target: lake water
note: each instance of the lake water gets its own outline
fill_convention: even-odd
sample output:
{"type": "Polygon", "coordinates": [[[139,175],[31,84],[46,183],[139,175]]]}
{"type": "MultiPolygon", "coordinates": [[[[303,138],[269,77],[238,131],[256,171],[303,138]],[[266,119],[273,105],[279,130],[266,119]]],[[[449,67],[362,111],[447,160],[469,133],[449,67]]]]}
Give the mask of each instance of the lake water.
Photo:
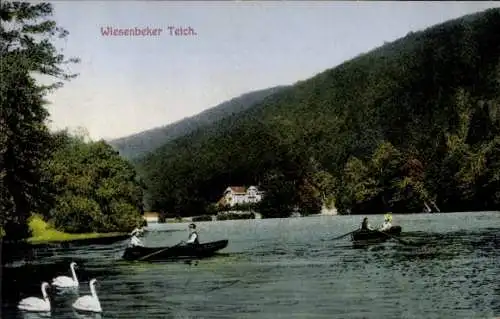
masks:
{"type": "MultiPolygon", "coordinates": [[[[393,223],[403,226],[403,240],[417,244],[407,245],[394,240],[360,249],[353,249],[349,237],[334,241],[330,239],[358,228],[363,216],[328,216],[284,219],[207,222],[198,223],[201,242],[228,238],[230,244],[217,256],[196,262],[125,262],[120,259],[125,242],[104,246],[90,246],[67,249],[55,249],[38,252],[35,260],[27,262],[15,262],[2,269],[2,318],[39,318],[34,315],[19,312],[15,306],[20,299],[30,296],[41,296],[40,283],[61,275],[69,275],[69,262],[76,261],[79,266],[77,273],[81,282],[79,292],[60,295],[51,290],[52,311],[51,318],[207,318],[396,318],[441,318],[500,318],[500,212],[483,212],[482,213],[394,215],[393,223]],[[104,310],[100,316],[85,316],[72,312],[71,303],[80,295],[89,294],[88,281],[94,277],[98,280],[97,292],[104,310]]],[[[172,245],[187,238],[187,224],[160,224],[143,238],[146,245],[172,245]]],[[[382,223],[383,215],[369,217],[372,225],[382,223]]]]}

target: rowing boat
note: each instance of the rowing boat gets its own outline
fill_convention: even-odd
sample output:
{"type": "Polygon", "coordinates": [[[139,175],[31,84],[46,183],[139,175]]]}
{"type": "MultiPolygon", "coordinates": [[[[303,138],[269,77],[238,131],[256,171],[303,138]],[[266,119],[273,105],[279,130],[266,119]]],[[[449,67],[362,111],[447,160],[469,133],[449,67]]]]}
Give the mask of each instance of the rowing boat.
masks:
{"type": "Polygon", "coordinates": [[[388,239],[392,236],[398,236],[400,235],[402,230],[401,226],[392,226],[390,229],[383,232],[376,230],[358,230],[354,232],[351,234],[353,242],[354,241],[372,241],[370,240],[384,241],[388,239]]]}
{"type": "Polygon", "coordinates": [[[217,241],[199,244],[187,244],[168,247],[146,247],[138,246],[126,248],[122,258],[126,260],[137,260],[141,259],[154,260],[162,260],[175,259],[208,257],[213,255],[218,251],[225,248],[228,244],[228,240],[221,240],[217,241]]]}

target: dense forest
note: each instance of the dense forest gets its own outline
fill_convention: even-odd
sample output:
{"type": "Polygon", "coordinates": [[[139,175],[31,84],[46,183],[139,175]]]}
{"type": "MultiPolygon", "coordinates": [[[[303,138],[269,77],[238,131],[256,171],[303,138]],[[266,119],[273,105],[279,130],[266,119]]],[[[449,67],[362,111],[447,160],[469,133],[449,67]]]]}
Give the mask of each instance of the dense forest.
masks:
{"type": "Polygon", "coordinates": [[[143,199],[142,194],[143,185],[131,164],[125,160],[109,145],[103,141],[92,142],[86,141],[84,136],[70,134],[66,131],[51,133],[47,126],[48,113],[45,98],[49,92],[61,87],[64,82],[77,76],[67,71],[67,66],[79,62],[76,58],[66,59],[53,44],[56,37],[63,38],[69,35],[67,31],[59,27],[50,19],[53,9],[49,3],[6,2],[0,3],[0,53],[0,202],[0,237],[12,240],[22,239],[31,236],[27,221],[35,213],[41,215],[54,226],[71,233],[80,232],[98,232],[127,231],[140,223],[143,199]],[[41,75],[54,80],[49,84],[39,81],[41,75]]]}
{"type": "Polygon", "coordinates": [[[500,31],[500,9],[492,9],[431,27],[382,46],[276,93],[249,109],[170,141],[146,156],[135,161],[148,186],[148,209],[183,215],[197,215],[205,213],[228,185],[258,185],[267,192],[259,208],[265,217],[288,216],[294,207],[306,215],[317,212],[325,201],[333,202],[340,213],[408,213],[421,212],[426,206],[444,211],[500,210],[500,31]]]}
{"type": "Polygon", "coordinates": [[[112,232],[131,229],[142,223],[143,201],[143,193],[144,185],[137,175],[131,163],[122,158],[110,145],[103,141],[85,142],[85,136],[71,135],[64,131],[53,134],[54,148],[50,161],[45,162],[43,166],[44,171],[48,172],[55,196],[55,201],[51,209],[40,213],[54,222],[55,228],[71,233],[93,232],[112,232]]]}
{"type": "Polygon", "coordinates": [[[216,106],[191,117],[186,118],[174,123],[161,127],[149,130],[136,134],[118,139],[110,140],[109,144],[119,151],[120,155],[129,160],[134,160],[145,155],[170,141],[212,124],[230,115],[235,115],[248,109],[252,106],[284,88],[284,86],[279,86],[247,93],[220,104],[216,106]]]}
{"type": "Polygon", "coordinates": [[[228,185],[259,185],[266,193],[263,201],[256,207],[264,217],[286,217],[295,209],[306,215],[317,213],[323,205],[334,204],[340,213],[380,213],[390,210],[395,213],[421,212],[425,206],[448,211],[500,210],[500,32],[500,9],[492,9],[441,24],[406,36],[294,85],[250,93],[190,119],[159,130],[166,136],[159,148],[159,138],[152,144],[136,142],[144,156],[138,157],[136,145],[126,149],[135,167],[104,141],[92,141],[80,134],[71,134],[66,131],[51,133],[48,128],[47,94],[77,76],[68,71],[68,66],[79,61],[61,54],[53,44],[56,37],[65,38],[69,33],[51,20],[52,6],[48,3],[4,2],[0,4],[0,187],[0,238],[19,239],[30,236],[27,220],[36,212],[56,228],[69,232],[101,232],[126,231],[140,224],[145,195],[149,209],[177,215],[202,215],[214,211],[214,204],[228,185]],[[40,82],[38,74],[55,80],[50,84],[40,82]]]}

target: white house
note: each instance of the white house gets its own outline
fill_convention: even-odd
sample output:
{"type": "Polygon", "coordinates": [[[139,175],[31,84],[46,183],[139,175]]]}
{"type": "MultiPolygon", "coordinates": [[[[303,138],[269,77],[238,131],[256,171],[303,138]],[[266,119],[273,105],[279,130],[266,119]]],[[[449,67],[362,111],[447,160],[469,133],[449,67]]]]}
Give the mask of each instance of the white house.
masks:
{"type": "Polygon", "coordinates": [[[261,201],[263,196],[263,192],[258,190],[257,186],[251,186],[247,188],[240,186],[230,186],[223,192],[223,197],[219,200],[218,204],[221,205],[228,206],[232,207],[238,204],[244,204],[257,203],[261,201]]]}

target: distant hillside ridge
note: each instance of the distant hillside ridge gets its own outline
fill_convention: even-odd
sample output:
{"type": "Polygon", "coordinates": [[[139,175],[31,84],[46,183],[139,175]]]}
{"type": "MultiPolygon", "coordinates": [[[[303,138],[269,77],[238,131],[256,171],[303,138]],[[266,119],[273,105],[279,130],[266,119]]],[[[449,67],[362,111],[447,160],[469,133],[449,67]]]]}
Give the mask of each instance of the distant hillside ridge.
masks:
{"type": "Polygon", "coordinates": [[[170,141],[188,134],[198,129],[202,128],[226,117],[229,115],[235,115],[250,108],[267,97],[285,88],[287,86],[276,86],[270,88],[246,93],[240,96],[227,101],[193,116],[183,119],[171,124],[148,130],[128,136],[108,141],[121,155],[129,160],[135,160],[145,155],[170,141]]]}
{"type": "Polygon", "coordinates": [[[180,215],[203,215],[217,201],[227,185],[257,185],[267,193],[259,210],[266,216],[283,217],[296,208],[303,214],[316,213],[326,201],[333,203],[340,213],[416,213],[428,206],[435,210],[452,211],[500,210],[500,76],[500,9],[491,9],[435,25],[422,31],[408,33],[405,37],[384,45],[278,92],[237,115],[230,116],[167,143],[136,163],[147,184],[148,204],[155,211],[174,213],[180,215]]]}

